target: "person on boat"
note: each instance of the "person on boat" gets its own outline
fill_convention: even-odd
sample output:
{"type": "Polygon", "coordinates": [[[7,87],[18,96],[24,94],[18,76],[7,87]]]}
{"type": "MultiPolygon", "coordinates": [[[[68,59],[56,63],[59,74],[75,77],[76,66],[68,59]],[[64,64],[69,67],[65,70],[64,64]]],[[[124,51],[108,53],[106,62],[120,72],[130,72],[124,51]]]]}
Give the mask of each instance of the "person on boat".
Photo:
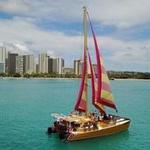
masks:
{"type": "Polygon", "coordinates": [[[109,115],[105,114],[103,116],[103,120],[110,120],[110,119],[109,115]]]}

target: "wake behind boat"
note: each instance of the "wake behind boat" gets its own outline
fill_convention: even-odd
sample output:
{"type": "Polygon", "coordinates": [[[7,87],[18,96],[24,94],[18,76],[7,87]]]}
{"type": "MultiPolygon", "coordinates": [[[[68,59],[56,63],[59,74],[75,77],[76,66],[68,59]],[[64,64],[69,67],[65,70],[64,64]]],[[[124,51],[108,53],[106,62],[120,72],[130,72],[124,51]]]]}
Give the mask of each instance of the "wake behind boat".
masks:
{"type": "Polygon", "coordinates": [[[75,107],[73,112],[68,115],[55,114],[51,114],[55,119],[56,120],[52,126],[48,128],[48,133],[58,133],[60,138],[69,141],[81,140],[91,138],[97,137],[104,136],[120,132],[124,130],[129,129],[128,128],[130,124],[130,119],[123,117],[118,116],[109,114],[107,114],[105,107],[108,107],[117,110],[116,106],[114,102],[113,97],[110,86],[109,80],[103,64],[102,56],[100,54],[100,50],[97,41],[95,33],[91,23],[89,15],[85,7],[84,8],[83,24],[84,30],[84,52],[83,63],[81,83],[79,92],[75,107]],[[89,24],[91,29],[94,43],[95,47],[96,60],[97,64],[97,71],[94,70],[92,64],[90,53],[88,49],[88,25],[89,24]],[[97,109],[99,113],[91,112],[89,112],[88,101],[88,64],[89,64],[91,75],[92,98],[92,102],[93,106],[97,109]]]}

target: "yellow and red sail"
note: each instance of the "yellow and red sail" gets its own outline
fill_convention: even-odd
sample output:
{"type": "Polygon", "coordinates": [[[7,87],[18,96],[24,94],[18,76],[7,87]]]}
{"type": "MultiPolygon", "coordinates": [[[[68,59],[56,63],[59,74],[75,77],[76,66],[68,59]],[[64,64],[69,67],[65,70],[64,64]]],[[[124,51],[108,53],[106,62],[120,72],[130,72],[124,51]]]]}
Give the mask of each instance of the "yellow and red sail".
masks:
{"type": "MultiPolygon", "coordinates": [[[[87,54],[88,51],[87,46],[87,34],[85,29],[84,36],[84,59],[83,63],[82,76],[80,88],[77,100],[75,107],[75,110],[81,112],[87,112],[87,88],[87,79],[88,75],[87,66],[88,63],[87,56],[88,55],[91,73],[92,94],[92,102],[95,107],[103,114],[106,114],[104,107],[105,106],[115,109],[116,109],[117,112],[116,106],[113,100],[113,96],[111,90],[109,80],[105,69],[104,66],[102,57],[100,55],[100,51],[97,42],[95,34],[91,23],[90,18],[89,19],[90,25],[92,32],[95,48],[96,57],[97,65],[97,77],[96,79],[96,74],[92,66],[92,62],[89,53],[87,54]]],[[[85,21],[87,18],[88,13],[87,15],[86,9],[84,15],[85,21]]],[[[85,24],[84,24],[86,29],[87,29],[87,25],[85,24]]]]}
{"type": "Polygon", "coordinates": [[[96,78],[95,72],[93,68],[92,63],[89,52],[88,54],[90,67],[91,74],[91,78],[92,92],[92,103],[101,113],[102,114],[106,114],[104,107],[102,104],[98,102],[98,94],[99,96],[98,89],[98,83],[97,85],[98,82],[96,78]]]}
{"type": "Polygon", "coordinates": [[[99,104],[107,106],[117,110],[116,107],[115,103],[114,102],[113,97],[110,86],[109,80],[106,72],[104,66],[102,58],[100,55],[99,49],[96,38],[91,22],[90,21],[90,25],[92,32],[95,48],[96,55],[97,67],[97,84],[98,82],[97,92],[98,94],[96,98],[97,98],[97,101],[99,104]]]}
{"type": "Polygon", "coordinates": [[[82,78],[80,88],[79,93],[75,107],[75,110],[81,112],[86,112],[87,110],[87,78],[86,80],[87,76],[87,63],[86,59],[87,59],[86,49],[84,47],[84,59],[82,73],[82,78]]]}

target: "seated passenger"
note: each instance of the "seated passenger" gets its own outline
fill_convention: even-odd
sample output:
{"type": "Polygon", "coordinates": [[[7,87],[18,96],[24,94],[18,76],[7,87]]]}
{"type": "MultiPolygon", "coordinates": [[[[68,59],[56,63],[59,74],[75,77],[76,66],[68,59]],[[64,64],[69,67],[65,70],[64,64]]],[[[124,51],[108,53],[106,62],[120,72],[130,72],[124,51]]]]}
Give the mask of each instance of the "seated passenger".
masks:
{"type": "Polygon", "coordinates": [[[110,120],[110,117],[106,114],[104,114],[103,117],[104,120],[110,120]]]}

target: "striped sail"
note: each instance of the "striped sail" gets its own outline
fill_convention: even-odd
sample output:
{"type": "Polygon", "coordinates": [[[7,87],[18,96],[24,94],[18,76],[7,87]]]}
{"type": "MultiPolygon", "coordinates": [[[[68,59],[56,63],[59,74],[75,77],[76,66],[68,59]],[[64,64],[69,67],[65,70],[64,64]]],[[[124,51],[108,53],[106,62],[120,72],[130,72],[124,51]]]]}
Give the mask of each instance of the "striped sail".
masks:
{"type": "Polygon", "coordinates": [[[80,88],[79,94],[77,100],[75,107],[75,110],[81,112],[86,112],[87,110],[87,67],[86,54],[86,50],[84,50],[84,60],[82,72],[82,78],[80,88]]]}
{"type": "Polygon", "coordinates": [[[104,67],[103,61],[102,57],[100,57],[101,63],[101,67],[100,65],[101,69],[100,67],[101,73],[101,81],[100,90],[101,96],[100,94],[101,99],[101,103],[106,106],[116,109],[116,106],[113,99],[112,91],[111,91],[109,79],[106,71],[104,67]]]}
{"type": "Polygon", "coordinates": [[[90,25],[92,32],[95,48],[96,55],[97,65],[97,69],[98,85],[97,89],[98,93],[97,98],[98,103],[99,103],[106,106],[110,107],[117,110],[116,107],[115,103],[114,102],[111,90],[109,80],[107,74],[105,70],[103,61],[101,56],[100,55],[99,49],[96,38],[91,22],[90,21],[90,25]]]}
{"type": "Polygon", "coordinates": [[[97,101],[98,99],[97,100],[98,94],[98,86],[97,81],[94,70],[92,64],[91,57],[90,59],[90,55],[88,52],[89,64],[90,64],[91,78],[92,92],[92,102],[95,107],[102,113],[100,114],[106,114],[105,110],[103,105],[97,101]]]}

